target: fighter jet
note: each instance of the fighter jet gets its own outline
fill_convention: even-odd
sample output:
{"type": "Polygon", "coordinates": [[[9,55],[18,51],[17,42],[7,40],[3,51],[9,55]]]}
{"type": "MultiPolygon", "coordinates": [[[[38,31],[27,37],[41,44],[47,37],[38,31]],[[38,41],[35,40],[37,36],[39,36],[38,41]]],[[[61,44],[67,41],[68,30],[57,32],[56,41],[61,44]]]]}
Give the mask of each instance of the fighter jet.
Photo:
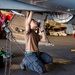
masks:
{"type": "MultiPolygon", "coordinates": [[[[46,15],[50,15],[52,18],[52,19],[59,23],[66,23],[68,27],[67,26],[67,31],[65,32],[69,33],[69,31],[72,32],[73,31],[72,24],[75,24],[74,20],[75,18],[75,3],[74,5],[75,1],[75,0],[1,0],[0,3],[0,9],[3,10],[13,10],[28,11],[33,11],[42,13],[46,13],[45,17],[46,15]]],[[[45,18],[44,16],[44,20],[48,18],[47,17],[45,18]]]]}
{"type": "Polygon", "coordinates": [[[0,3],[0,9],[2,9],[7,10],[5,9],[9,10],[13,10],[11,9],[16,10],[22,10],[23,12],[23,10],[27,11],[34,10],[32,11],[46,12],[50,14],[53,18],[54,20],[60,23],[64,23],[69,21],[74,18],[75,12],[75,3],[74,5],[75,1],[73,0],[65,0],[67,1],[63,0],[62,1],[60,0],[1,0],[0,3]]]}

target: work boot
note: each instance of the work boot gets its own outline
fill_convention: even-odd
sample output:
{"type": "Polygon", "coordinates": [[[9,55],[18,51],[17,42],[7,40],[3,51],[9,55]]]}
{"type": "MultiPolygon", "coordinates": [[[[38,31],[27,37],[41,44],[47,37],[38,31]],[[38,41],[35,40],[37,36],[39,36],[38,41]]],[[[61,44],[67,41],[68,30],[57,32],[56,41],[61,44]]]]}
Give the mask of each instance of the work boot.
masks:
{"type": "Polygon", "coordinates": [[[24,72],[26,70],[26,66],[25,65],[21,63],[20,66],[20,67],[24,72]]]}

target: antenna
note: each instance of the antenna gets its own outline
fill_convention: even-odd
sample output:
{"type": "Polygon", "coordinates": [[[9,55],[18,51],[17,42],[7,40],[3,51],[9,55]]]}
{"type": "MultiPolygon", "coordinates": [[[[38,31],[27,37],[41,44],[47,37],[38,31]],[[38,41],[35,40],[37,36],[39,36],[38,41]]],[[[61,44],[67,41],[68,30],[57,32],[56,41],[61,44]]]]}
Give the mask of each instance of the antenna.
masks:
{"type": "Polygon", "coordinates": [[[11,10],[11,12],[17,15],[22,16],[24,17],[25,15],[21,13],[11,10]]]}

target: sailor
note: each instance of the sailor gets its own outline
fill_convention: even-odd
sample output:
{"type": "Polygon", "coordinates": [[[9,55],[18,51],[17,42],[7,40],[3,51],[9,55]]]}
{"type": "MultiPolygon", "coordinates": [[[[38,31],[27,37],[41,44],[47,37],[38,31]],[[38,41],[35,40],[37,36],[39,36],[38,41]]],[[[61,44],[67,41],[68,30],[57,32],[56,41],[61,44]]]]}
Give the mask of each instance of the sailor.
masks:
{"type": "Polygon", "coordinates": [[[32,20],[33,11],[30,11],[29,15],[30,16],[26,17],[25,28],[25,40],[26,44],[25,51],[25,55],[24,59],[23,59],[21,64],[20,65],[21,69],[25,70],[26,68],[27,67],[33,71],[37,72],[42,73],[46,72],[45,64],[47,64],[51,63],[53,59],[52,58],[50,55],[44,52],[40,52],[38,46],[39,41],[44,42],[46,42],[46,37],[44,33],[44,29],[43,26],[40,25],[39,27],[37,21],[36,22],[33,18],[32,20]],[[38,26],[39,28],[39,29],[41,32],[42,33],[41,36],[35,32],[35,31],[38,26]]]}

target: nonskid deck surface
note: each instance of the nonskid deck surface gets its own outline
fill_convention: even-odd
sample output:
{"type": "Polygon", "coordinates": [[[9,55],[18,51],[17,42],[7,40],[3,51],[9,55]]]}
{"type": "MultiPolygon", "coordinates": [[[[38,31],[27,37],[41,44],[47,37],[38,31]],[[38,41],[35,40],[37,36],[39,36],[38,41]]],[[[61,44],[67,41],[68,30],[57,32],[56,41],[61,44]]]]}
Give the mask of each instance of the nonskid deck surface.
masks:
{"type": "MultiPolygon", "coordinates": [[[[44,75],[75,75],[75,53],[70,51],[74,49],[75,49],[75,38],[72,36],[62,37],[58,37],[50,36],[48,37],[51,42],[54,43],[54,46],[46,46],[43,44],[39,45],[40,52],[41,51],[42,51],[46,52],[52,56],[53,58],[53,63],[51,64],[45,65],[48,72],[41,74],[44,75]]],[[[13,57],[12,59],[11,74],[14,75],[40,75],[37,73],[32,71],[27,68],[26,71],[22,71],[20,68],[19,64],[20,64],[24,56],[23,54],[18,47],[15,42],[12,42],[12,51],[15,55],[14,59],[13,57]]],[[[4,51],[5,51],[6,43],[5,44],[6,40],[0,40],[0,48],[3,47],[4,47],[4,51]]],[[[4,75],[4,72],[5,68],[0,68],[0,75],[4,75]]],[[[24,44],[20,44],[23,49],[24,49],[24,44]]]]}

